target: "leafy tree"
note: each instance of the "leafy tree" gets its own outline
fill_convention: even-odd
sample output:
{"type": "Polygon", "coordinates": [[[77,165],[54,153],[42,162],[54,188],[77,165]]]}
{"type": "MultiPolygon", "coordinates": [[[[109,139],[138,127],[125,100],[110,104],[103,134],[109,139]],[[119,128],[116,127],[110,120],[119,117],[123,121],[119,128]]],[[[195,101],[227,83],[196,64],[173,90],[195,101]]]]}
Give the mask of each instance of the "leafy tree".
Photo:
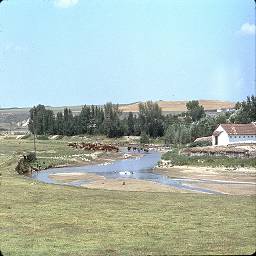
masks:
{"type": "Polygon", "coordinates": [[[63,126],[63,131],[64,135],[68,135],[69,136],[74,135],[74,126],[73,128],[74,120],[73,115],[71,109],[65,108],[64,110],[64,114],[63,121],[64,119],[63,126]]]}
{"type": "Polygon", "coordinates": [[[166,114],[164,125],[165,123],[165,128],[167,129],[170,125],[174,124],[181,123],[181,120],[180,120],[178,115],[176,115],[168,114],[167,116],[166,114]]]}
{"type": "Polygon", "coordinates": [[[165,133],[165,143],[170,144],[185,144],[191,141],[191,139],[190,128],[187,126],[183,124],[176,123],[173,124],[169,125],[165,133]]]}
{"type": "Polygon", "coordinates": [[[150,137],[154,137],[155,138],[159,136],[162,136],[164,131],[164,127],[163,122],[164,118],[163,118],[161,109],[158,105],[157,103],[153,103],[152,101],[149,101],[143,104],[141,102],[139,105],[139,118],[138,116],[140,127],[140,131],[143,132],[145,131],[150,137]]]}
{"type": "Polygon", "coordinates": [[[226,113],[222,113],[218,115],[215,117],[215,120],[216,126],[220,124],[224,124],[228,122],[228,117],[226,113]]]}
{"type": "Polygon", "coordinates": [[[213,131],[216,129],[217,125],[215,119],[211,117],[205,117],[196,122],[192,123],[191,128],[191,134],[192,140],[194,140],[199,137],[203,137],[212,135],[213,131]]]}
{"type": "Polygon", "coordinates": [[[148,144],[149,142],[149,137],[146,133],[146,132],[143,131],[141,134],[140,141],[141,144],[148,144]]]}
{"type": "Polygon", "coordinates": [[[236,102],[235,107],[236,110],[240,109],[241,105],[241,103],[240,102],[236,102]]]}
{"type": "Polygon", "coordinates": [[[134,118],[134,134],[132,135],[139,136],[141,133],[140,124],[139,117],[138,119],[135,115],[134,118]]]}
{"type": "Polygon", "coordinates": [[[95,122],[96,126],[94,132],[99,134],[103,134],[103,129],[104,115],[104,111],[101,107],[97,107],[96,105],[95,112],[95,122]]]}
{"type": "Polygon", "coordinates": [[[49,134],[53,135],[54,133],[55,121],[55,117],[53,111],[49,110],[47,110],[45,114],[45,134],[49,134]]]}
{"type": "Polygon", "coordinates": [[[82,133],[80,133],[81,128],[80,123],[79,115],[75,115],[74,117],[73,115],[73,135],[77,135],[82,133]]]}
{"type": "Polygon", "coordinates": [[[238,108],[235,113],[230,116],[230,121],[236,123],[246,123],[255,122],[256,120],[256,98],[253,94],[250,98],[248,95],[247,99],[239,104],[238,103],[236,104],[238,108]]]}
{"type": "Polygon", "coordinates": [[[29,129],[32,133],[36,133],[38,135],[54,134],[54,115],[52,110],[47,110],[44,105],[39,104],[31,109],[30,110],[30,116],[29,129]]]}
{"type": "Polygon", "coordinates": [[[133,135],[135,130],[135,126],[134,128],[135,124],[133,114],[132,112],[129,112],[127,122],[127,134],[129,135],[133,135]]]}
{"type": "Polygon", "coordinates": [[[82,109],[79,116],[79,122],[80,126],[79,133],[82,134],[86,134],[89,129],[90,118],[91,114],[90,107],[86,105],[85,104],[82,108],[82,109]]]}
{"type": "Polygon", "coordinates": [[[90,105],[89,112],[89,120],[87,129],[87,133],[90,134],[95,134],[96,129],[97,131],[96,127],[97,129],[96,125],[97,127],[96,122],[96,108],[93,104],[91,107],[90,105]]]}
{"type": "Polygon", "coordinates": [[[55,126],[55,133],[61,135],[63,135],[63,125],[64,123],[63,114],[62,112],[58,112],[56,117],[55,126]]]}
{"type": "Polygon", "coordinates": [[[121,113],[121,112],[118,107],[118,105],[114,105],[110,102],[104,105],[104,120],[103,122],[104,132],[107,136],[111,138],[114,137],[119,137],[123,135],[124,134],[123,129],[123,128],[120,121],[119,116],[121,113]]]}
{"type": "Polygon", "coordinates": [[[194,100],[190,101],[189,101],[186,105],[188,112],[187,110],[188,117],[189,115],[192,119],[192,121],[197,121],[204,117],[205,117],[205,113],[204,108],[202,105],[200,107],[199,102],[200,101],[194,100]]]}

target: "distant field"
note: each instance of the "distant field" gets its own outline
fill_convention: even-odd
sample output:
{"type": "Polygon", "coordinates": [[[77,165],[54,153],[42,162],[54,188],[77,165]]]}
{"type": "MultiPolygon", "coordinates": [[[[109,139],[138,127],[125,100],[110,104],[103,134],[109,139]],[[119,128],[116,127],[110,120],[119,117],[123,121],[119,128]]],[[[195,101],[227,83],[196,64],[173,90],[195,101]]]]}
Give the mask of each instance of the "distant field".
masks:
{"type": "MultiPolygon", "coordinates": [[[[1,124],[6,123],[9,128],[8,122],[17,122],[25,120],[29,117],[29,108],[0,108],[0,123],[0,127],[6,127],[1,124]]],[[[156,101],[162,109],[164,114],[172,113],[174,114],[186,111],[186,103],[189,101],[156,101]]],[[[209,111],[218,109],[223,108],[233,108],[235,104],[233,102],[213,100],[199,100],[200,104],[204,106],[205,110],[209,111]]],[[[77,106],[68,106],[54,107],[48,106],[45,108],[53,110],[55,114],[58,112],[63,111],[65,107],[70,108],[74,115],[79,114],[83,105],[79,105],[77,106]]],[[[124,114],[130,112],[139,112],[139,102],[128,104],[119,104],[119,108],[123,111],[124,114]]]]}
{"type": "MultiPolygon", "coordinates": [[[[183,112],[187,110],[186,107],[186,103],[189,101],[157,101],[158,105],[161,107],[163,112],[183,112]]],[[[232,102],[225,101],[211,100],[199,100],[199,102],[205,109],[206,110],[214,110],[222,108],[233,108],[235,104],[232,102]]],[[[138,112],[139,108],[139,103],[134,103],[132,104],[124,105],[120,107],[121,110],[125,112],[138,112]]]]}

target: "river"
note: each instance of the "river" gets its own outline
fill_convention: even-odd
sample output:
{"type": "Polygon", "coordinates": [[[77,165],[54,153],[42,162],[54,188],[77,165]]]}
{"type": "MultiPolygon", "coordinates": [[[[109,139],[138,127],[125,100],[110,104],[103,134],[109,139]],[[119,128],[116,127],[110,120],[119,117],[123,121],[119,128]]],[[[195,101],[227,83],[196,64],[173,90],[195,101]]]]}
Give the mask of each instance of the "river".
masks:
{"type": "MultiPolygon", "coordinates": [[[[32,178],[45,183],[61,184],[63,185],[63,183],[49,177],[49,175],[59,173],[78,173],[91,173],[103,176],[107,179],[133,179],[150,181],[170,186],[179,189],[194,192],[206,193],[211,194],[223,194],[213,190],[197,187],[193,185],[189,185],[187,180],[171,178],[160,174],[154,173],[153,169],[161,158],[161,154],[157,151],[152,150],[144,154],[141,158],[138,152],[138,157],[119,160],[106,164],[100,164],[88,165],[76,167],[71,167],[53,168],[33,173],[32,178]]],[[[67,182],[64,185],[77,186],[87,183],[92,181],[84,180],[75,181],[67,182]]],[[[123,153],[130,154],[124,149],[122,149],[123,153]]]]}

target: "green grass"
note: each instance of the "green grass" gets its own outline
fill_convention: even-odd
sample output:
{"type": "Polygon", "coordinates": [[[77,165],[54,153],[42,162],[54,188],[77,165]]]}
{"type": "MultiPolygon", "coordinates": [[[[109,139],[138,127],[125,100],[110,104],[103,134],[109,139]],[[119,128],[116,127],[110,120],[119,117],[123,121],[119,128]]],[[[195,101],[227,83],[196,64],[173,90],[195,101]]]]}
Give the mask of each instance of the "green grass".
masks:
{"type": "Polygon", "coordinates": [[[162,159],[165,160],[171,160],[171,162],[175,165],[184,165],[201,166],[220,167],[222,166],[227,167],[252,167],[256,168],[256,159],[254,158],[232,158],[220,156],[190,156],[182,155],[178,154],[178,149],[173,149],[173,150],[166,153],[162,155],[162,159]]]}
{"type": "MultiPolygon", "coordinates": [[[[21,144],[16,140],[0,142],[0,180],[1,184],[0,213],[0,248],[4,255],[33,255],[37,256],[44,255],[150,255],[197,254],[201,255],[212,254],[252,254],[255,250],[256,219],[255,196],[229,196],[194,194],[162,193],[125,192],[97,190],[44,184],[19,175],[14,172],[15,163],[17,159],[16,152],[32,149],[32,141],[28,140],[21,144]]],[[[66,145],[65,141],[39,141],[38,150],[49,152],[51,150],[59,154],[63,149],[65,154],[73,154],[66,145]]]]}
{"type": "MultiPolygon", "coordinates": [[[[56,166],[57,165],[65,165],[71,164],[78,165],[84,162],[88,159],[91,160],[91,156],[89,154],[91,152],[80,149],[74,149],[66,145],[73,139],[69,138],[62,140],[37,140],[36,144],[37,154],[37,161],[42,167],[46,167],[50,165],[56,166]]],[[[14,138],[5,139],[0,141],[0,157],[8,155],[10,156],[14,156],[17,158],[22,157],[22,155],[29,152],[33,152],[34,148],[33,145],[33,141],[31,138],[27,139],[17,140],[14,138]]]]}

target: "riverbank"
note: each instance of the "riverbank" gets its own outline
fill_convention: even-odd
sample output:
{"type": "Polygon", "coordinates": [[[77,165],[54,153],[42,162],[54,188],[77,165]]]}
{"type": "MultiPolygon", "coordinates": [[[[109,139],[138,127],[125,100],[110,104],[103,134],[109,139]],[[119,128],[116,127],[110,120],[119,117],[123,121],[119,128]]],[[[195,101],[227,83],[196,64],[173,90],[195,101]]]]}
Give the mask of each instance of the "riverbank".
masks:
{"type": "MultiPolygon", "coordinates": [[[[51,168],[73,167],[97,164],[107,165],[117,160],[142,157],[144,153],[139,153],[141,154],[130,152],[132,153],[127,154],[122,150],[117,152],[113,151],[104,152],[106,151],[100,151],[86,150],[79,148],[72,148],[67,145],[75,138],[71,137],[66,139],[56,140],[37,140],[37,159],[29,164],[33,168],[31,169],[39,171],[51,168]]],[[[30,138],[17,140],[15,135],[7,138],[4,136],[0,136],[1,149],[0,153],[2,156],[9,155],[14,155],[17,159],[17,164],[19,158],[21,158],[28,153],[34,151],[33,142],[30,138]]],[[[107,140],[110,145],[111,141],[107,140]]],[[[92,139],[90,136],[90,142],[92,139]]],[[[113,144],[116,142],[113,140],[113,144]]],[[[97,142],[99,139],[97,137],[97,142]]]]}
{"type": "Polygon", "coordinates": [[[143,157],[143,154],[136,154],[130,153],[128,154],[121,151],[115,152],[104,152],[96,151],[94,152],[90,152],[79,154],[71,154],[68,156],[64,157],[60,156],[56,157],[45,157],[39,156],[41,157],[37,157],[37,160],[31,163],[32,167],[33,168],[37,168],[35,167],[39,165],[41,167],[40,171],[46,170],[52,168],[77,167],[89,165],[107,165],[112,163],[112,162],[120,160],[138,158],[143,157]],[[60,161],[61,163],[58,162],[60,161]]]}
{"type": "Polygon", "coordinates": [[[198,187],[210,189],[220,192],[229,194],[234,195],[256,195],[256,168],[236,168],[214,167],[186,166],[172,166],[174,167],[164,168],[158,167],[154,168],[154,172],[161,174],[174,179],[179,179],[187,181],[188,184],[195,185],[198,187]]]}
{"type": "Polygon", "coordinates": [[[73,172],[71,173],[60,173],[50,174],[49,177],[54,180],[61,182],[65,184],[76,181],[86,181],[86,183],[82,184],[81,187],[93,189],[119,190],[122,191],[130,191],[159,192],[176,192],[185,193],[189,191],[178,189],[165,185],[150,181],[133,179],[129,178],[121,179],[123,178],[115,179],[107,179],[103,176],[90,173],[85,173],[73,172]]]}
{"type": "Polygon", "coordinates": [[[185,154],[180,151],[184,150],[182,151],[186,150],[181,148],[180,149],[176,148],[173,148],[172,150],[165,153],[162,157],[163,160],[170,162],[171,165],[180,166],[186,166],[209,167],[214,167],[239,168],[239,167],[254,168],[256,169],[256,158],[236,157],[230,157],[223,155],[215,156],[217,155],[192,155],[190,156],[185,154]]]}
{"type": "MultiPolygon", "coordinates": [[[[20,141],[13,139],[0,141],[0,210],[0,249],[4,255],[16,256],[21,255],[27,256],[50,255],[54,256],[67,255],[141,255],[170,255],[193,254],[208,255],[224,254],[228,255],[241,254],[252,254],[255,250],[255,196],[235,196],[183,193],[153,193],[103,190],[45,184],[17,174],[15,168],[19,155],[33,150],[33,141],[29,140],[20,141]]],[[[76,153],[65,151],[67,143],[63,141],[39,141],[37,146],[41,157],[51,156],[49,151],[54,150],[53,156],[71,155],[76,153]]]]}

